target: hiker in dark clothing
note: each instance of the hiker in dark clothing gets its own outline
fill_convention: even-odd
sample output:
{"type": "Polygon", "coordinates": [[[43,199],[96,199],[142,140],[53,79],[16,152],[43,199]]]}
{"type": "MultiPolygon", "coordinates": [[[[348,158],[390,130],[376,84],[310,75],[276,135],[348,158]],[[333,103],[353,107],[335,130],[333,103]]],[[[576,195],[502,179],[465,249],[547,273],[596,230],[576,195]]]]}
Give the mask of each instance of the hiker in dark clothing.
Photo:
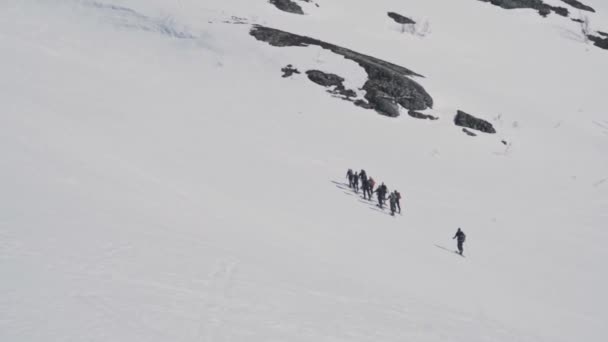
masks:
{"type": "Polygon", "coordinates": [[[386,196],[388,192],[388,188],[387,187],[383,182],[379,188],[381,191],[383,204],[384,203],[386,202],[386,196]]]}
{"type": "Polygon", "coordinates": [[[382,194],[378,189],[375,191],[373,191],[377,194],[378,206],[378,207],[383,208],[382,194]]]}
{"type": "Polygon", "coordinates": [[[349,181],[349,187],[352,188],[353,186],[353,173],[352,169],[348,169],[346,176],[346,177],[349,181]]]}
{"type": "Polygon", "coordinates": [[[361,185],[361,189],[365,189],[363,187],[363,183],[367,181],[368,179],[366,174],[364,170],[363,170],[359,173],[359,177],[361,181],[362,187],[361,185]]]}
{"type": "Polygon", "coordinates": [[[396,209],[396,205],[397,199],[396,201],[396,196],[395,192],[391,192],[393,193],[390,193],[389,198],[388,196],[390,206],[391,216],[394,216],[396,209]]]}
{"type": "Polygon", "coordinates": [[[459,227],[453,239],[457,239],[459,254],[462,255],[463,253],[463,243],[464,243],[466,239],[466,235],[462,231],[459,227]]]}
{"type": "Polygon", "coordinates": [[[394,192],[396,200],[396,206],[398,209],[398,213],[401,214],[401,210],[400,203],[401,195],[396,189],[394,192]]]}
{"type": "Polygon", "coordinates": [[[356,171],[354,175],[353,174],[352,184],[353,182],[353,187],[356,193],[359,189],[359,175],[356,171]]]}
{"type": "Polygon", "coordinates": [[[383,183],[373,192],[377,193],[378,205],[381,208],[383,208],[384,203],[386,194],[388,190],[385,184],[383,183]]]}
{"type": "Polygon", "coordinates": [[[366,178],[362,178],[362,182],[363,198],[366,199],[370,199],[371,201],[371,194],[369,198],[367,196],[369,192],[369,185],[370,187],[369,180],[366,178]]]}
{"type": "Polygon", "coordinates": [[[374,179],[370,176],[368,179],[368,199],[371,200],[372,195],[374,191],[375,183],[374,179]]]}
{"type": "Polygon", "coordinates": [[[361,186],[360,189],[362,189],[364,195],[364,199],[366,195],[366,190],[368,179],[366,174],[364,170],[362,170],[359,174],[359,178],[361,182],[361,186]]]}

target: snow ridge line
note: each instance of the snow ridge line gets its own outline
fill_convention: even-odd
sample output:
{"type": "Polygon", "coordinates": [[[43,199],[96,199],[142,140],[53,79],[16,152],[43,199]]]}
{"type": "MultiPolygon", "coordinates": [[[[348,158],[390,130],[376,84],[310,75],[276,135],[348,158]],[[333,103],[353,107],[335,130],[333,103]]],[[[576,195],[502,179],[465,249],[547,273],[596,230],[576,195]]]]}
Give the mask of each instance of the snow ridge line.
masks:
{"type": "Polygon", "coordinates": [[[198,38],[195,34],[191,33],[187,27],[178,25],[175,21],[173,17],[169,16],[159,17],[152,17],[144,15],[133,9],[127,7],[96,1],[88,1],[83,4],[88,7],[103,11],[111,15],[111,19],[122,27],[160,34],[171,38],[192,40],[198,38]]]}

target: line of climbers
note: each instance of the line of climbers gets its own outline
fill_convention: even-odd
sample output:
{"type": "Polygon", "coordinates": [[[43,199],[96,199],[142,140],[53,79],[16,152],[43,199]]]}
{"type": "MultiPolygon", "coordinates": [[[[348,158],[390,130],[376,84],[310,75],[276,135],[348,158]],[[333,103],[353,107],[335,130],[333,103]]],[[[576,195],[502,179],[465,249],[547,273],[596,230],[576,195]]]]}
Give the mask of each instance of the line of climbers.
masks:
{"type": "MultiPolygon", "coordinates": [[[[383,183],[376,189],[374,191],[375,181],[371,176],[368,177],[365,170],[363,169],[359,172],[348,169],[346,176],[349,182],[349,187],[352,188],[357,194],[361,189],[363,192],[363,199],[371,201],[373,192],[377,194],[378,207],[383,208],[387,198],[386,197],[388,190],[387,186],[383,183]]],[[[401,194],[396,190],[395,190],[389,194],[388,198],[390,206],[391,214],[393,217],[397,209],[399,214],[401,214],[401,205],[400,207],[401,194]]],[[[459,227],[453,239],[457,239],[458,254],[463,255],[463,246],[466,236],[459,227]]]]}
{"type": "Polygon", "coordinates": [[[376,189],[374,189],[376,182],[371,176],[368,177],[365,170],[363,169],[359,172],[348,169],[346,177],[349,181],[349,187],[353,189],[357,194],[361,189],[363,192],[363,199],[371,201],[374,193],[376,194],[379,208],[384,209],[384,206],[388,198],[392,217],[397,212],[401,215],[401,205],[400,207],[401,194],[396,190],[390,193],[389,192],[387,186],[383,183],[376,189]]]}

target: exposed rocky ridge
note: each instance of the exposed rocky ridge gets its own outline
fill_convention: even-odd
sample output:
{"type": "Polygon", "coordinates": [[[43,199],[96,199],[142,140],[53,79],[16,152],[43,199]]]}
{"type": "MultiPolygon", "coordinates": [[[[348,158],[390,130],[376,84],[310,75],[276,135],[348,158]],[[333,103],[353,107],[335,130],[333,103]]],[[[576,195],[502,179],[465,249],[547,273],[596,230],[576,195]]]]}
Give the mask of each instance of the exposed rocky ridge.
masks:
{"type": "Polygon", "coordinates": [[[496,6],[506,9],[531,8],[538,11],[541,16],[546,16],[552,12],[554,12],[559,15],[567,17],[570,14],[567,8],[556,6],[552,6],[545,3],[541,0],[478,0],[484,2],[488,2],[496,6]]]}
{"type": "Polygon", "coordinates": [[[413,20],[400,14],[393,12],[388,12],[388,16],[394,20],[396,22],[400,24],[415,24],[417,23],[413,20]]]}
{"type": "Polygon", "coordinates": [[[580,2],[576,0],[560,0],[563,2],[575,8],[586,11],[593,12],[595,13],[595,10],[591,7],[580,2]]]}
{"type": "Polygon", "coordinates": [[[306,73],[311,81],[322,86],[327,87],[333,86],[337,87],[341,86],[343,87],[344,78],[341,77],[335,74],[327,73],[317,70],[310,70],[306,72],[306,73]]]}
{"type": "Polygon", "coordinates": [[[398,104],[409,110],[424,110],[433,106],[433,100],[423,87],[409,77],[415,76],[424,77],[408,69],[343,47],[342,47],[316,39],[262,26],[256,25],[251,29],[250,34],[257,39],[277,47],[303,47],[315,45],[333,52],[357,63],[365,70],[368,76],[368,80],[362,88],[367,92],[365,97],[369,106],[382,114],[390,116],[398,116],[398,110],[398,104]]]}
{"type": "Polygon", "coordinates": [[[414,118],[420,119],[437,120],[440,118],[431,115],[425,114],[415,111],[410,110],[409,112],[408,110],[408,115],[414,118]]]}
{"type": "Polygon", "coordinates": [[[366,101],[361,99],[358,99],[354,101],[354,103],[355,105],[366,109],[373,109],[373,106],[371,105],[366,101]]]}
{"type": "Polygon", "coordinates": [[[598,33],[605,38],[603,38],[599,36],[591,35],[587,35],[588,39],[592,41],[594,44],[596,46],[603,49],[607,49],[608,51],[608,35],[602,32],[598,32],[598,33]]]}
{"type": "MultiPolygon", "coordinates": [[[[487,2],[505,9],[530,8],[538,11],[541,16],[546,16],[552,12],[554,12],[565,17],[569,17],[569,12],[567,8],[556,6],[552,6],[545,3],[541,0],[479,0],[477,1],[487,2]]],[[[598,31],[599,36],[588,34],[587,38],[594,43],[595,46],[604,49],[608,49],[608,35],[598,31]]],[[[591,12],[595,12],[595,9],[577,0],[560,0],[563,2],[577,9],[591,12]]],[[[584,25],[587,19],[583,18],[569,18],[574,22],[584,25]]]]}
{"type": "Polygon", "coordinates": [[[379,113],[391,117],[397,117],[400,115],[400,111],[399,104],[391,96],[384,92],[380,90],[376,89],[367,90],[367,93],[365,97],[370,105],[379,113]]]}
{"type": "Polygon", "coordinates": [[[269,2],[279,9],[286,12],[303,15],[304,14],[303,10],[298,4],[293,1],[289,0],[269,0],[269,2]]]}
{"type": "Polygon", "coordinates": [[[460,110],[458,110],[454,120],[454,122],[457,126],[461,126],[461,127],[473,129],[479,131],[492,134],[496,133],[496,131],[491,123],[482,119],[477,118],[471,115],[460,110]]]}
{"type": "Polygon", "coordinates": [[[280,70],[283,72],[283,76],[281,77],[286,78],[291,76],[294,74],[300,74],[300,71],[296,68],[295,68],[290,64],[280,70]]]}
{"type": "Polygon", "coordinates": [[[343,96],[345,99],[349,99],[353,97],[358,97],[355,91],[351,89],[346,89],[343,83],[345,79],[335,74],[328,73],[318,70],[310,70],[306,72],[309,79],[313,82],[319,85],[326,87],[336,87],[332,90],[329,90],[330,93],[343,96]]]}

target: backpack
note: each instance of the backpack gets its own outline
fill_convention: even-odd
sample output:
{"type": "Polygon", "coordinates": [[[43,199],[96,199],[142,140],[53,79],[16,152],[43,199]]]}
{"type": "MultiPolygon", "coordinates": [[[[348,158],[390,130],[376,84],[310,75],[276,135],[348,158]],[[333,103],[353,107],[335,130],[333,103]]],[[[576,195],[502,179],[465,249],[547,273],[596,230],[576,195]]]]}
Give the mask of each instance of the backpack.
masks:
{"type": "Polygon", "coordinates": [[[459,242],[465,242],[466,238],[466,234],[465,236],[464,232],[460,231],[457,235],[457,238],[459,242]]]}

